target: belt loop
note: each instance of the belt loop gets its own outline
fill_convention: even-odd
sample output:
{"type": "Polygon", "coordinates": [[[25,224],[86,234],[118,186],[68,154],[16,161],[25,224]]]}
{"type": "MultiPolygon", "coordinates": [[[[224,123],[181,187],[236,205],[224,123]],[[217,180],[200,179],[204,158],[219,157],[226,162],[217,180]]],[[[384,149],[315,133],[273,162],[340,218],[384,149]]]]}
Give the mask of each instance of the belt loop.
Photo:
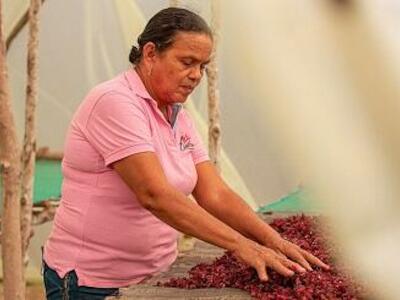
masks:
{"type": "Polygon", "coordinates": [[[41,246],[41,268],[40,272],[43,277],[44,273],[44,267],[45,269],[44,262],[44,257],[43,259],[44,255],[44,248],[45,247],[41,246]]]}

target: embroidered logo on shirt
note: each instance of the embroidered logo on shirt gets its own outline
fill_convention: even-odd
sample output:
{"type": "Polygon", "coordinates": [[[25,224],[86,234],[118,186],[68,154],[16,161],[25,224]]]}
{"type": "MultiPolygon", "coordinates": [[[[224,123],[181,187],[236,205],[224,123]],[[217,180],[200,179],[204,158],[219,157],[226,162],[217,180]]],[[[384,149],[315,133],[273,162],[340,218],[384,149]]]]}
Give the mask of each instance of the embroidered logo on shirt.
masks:
{"type": "Polygon", "coordinates": [[[180,149],[181,151],[185,151],[187,149],[192,150],[194,148],[194,144],[192,143],[191,142],[191,137],[186,134],[185,134],[180,137],[180,141],[179,146],[180,144],[180,149]]]}

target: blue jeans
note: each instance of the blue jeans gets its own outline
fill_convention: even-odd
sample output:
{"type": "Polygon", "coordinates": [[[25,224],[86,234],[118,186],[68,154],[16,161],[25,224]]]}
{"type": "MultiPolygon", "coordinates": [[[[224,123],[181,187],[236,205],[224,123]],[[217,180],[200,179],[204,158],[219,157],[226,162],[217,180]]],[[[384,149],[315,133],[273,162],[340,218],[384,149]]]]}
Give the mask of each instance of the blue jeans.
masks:
{"type": "Polygon", "coordinates": [[[60,278],[56,272],[52,269],[43,261],[43,276],[46,293],[47,300],[102,300],[109,296],[116,296],[120,293],[118,288],[98,288],[82,286],[78,286],[78,278],[76,272],[73,270],[67,273],[64,278],[60,278]]]}

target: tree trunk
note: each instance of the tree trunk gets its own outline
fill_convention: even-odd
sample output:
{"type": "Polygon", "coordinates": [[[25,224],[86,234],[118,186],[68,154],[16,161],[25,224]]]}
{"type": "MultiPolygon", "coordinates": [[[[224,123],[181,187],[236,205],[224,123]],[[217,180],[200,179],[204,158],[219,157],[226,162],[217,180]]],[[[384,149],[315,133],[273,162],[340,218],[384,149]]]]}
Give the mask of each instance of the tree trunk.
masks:
{"type": "Polygon", "coordinates": [[[3,170],[3,190],[4,188],[3,201],[4,205],[2,223],[2,253],[3,269],[4,299],[13,299],[17,300],[24,299],[22,276],[21,234],[20,227],[20,185],[21,181],[20,170],[20,151],[18,144],[14,118],[11,107],[10,90],[8,81],[5,52],[5,48],[2,11],[2,1],[0,1],[0,141],[3,145],[3,160],[2,164],[3,170]]]}
{"type": "Polygon", "coordinates": [[[220,120],[219,99],[218,80],[217,57],[217,50],[219,35],[220,18],[219,13],[219,0],[213,0],[211,3],[212,15],[211,24],[211,28],[213,32],[213,40],[214,38],[213,50],[211,56],[211,60],[206,70],[208,82],[208,106],[209,128],[209,153],[211,160],[219,170],[219,157],[221,145],[221,131],[220,120]]]}
{"type": "Polygon", "coordinates": [[[22,163],[22,179],[21,202],[21,225],[22,247],[22,259],[27,262],[27,252],[31,235],[32,226],[31,225],[32,218],[33,194],[33,184],[35,165],[36,139],[36,124],[35,111],[37,99],[37,84],[38,80],[37,76],[38,56],[38,45],[39,21],[38,16],[41,4],[41,0],[31,0],[29,12],[29,35],[28,46],[27,69],[26,106],[25,104],[25,131],[23,151],[21,159],[22,163]]]}

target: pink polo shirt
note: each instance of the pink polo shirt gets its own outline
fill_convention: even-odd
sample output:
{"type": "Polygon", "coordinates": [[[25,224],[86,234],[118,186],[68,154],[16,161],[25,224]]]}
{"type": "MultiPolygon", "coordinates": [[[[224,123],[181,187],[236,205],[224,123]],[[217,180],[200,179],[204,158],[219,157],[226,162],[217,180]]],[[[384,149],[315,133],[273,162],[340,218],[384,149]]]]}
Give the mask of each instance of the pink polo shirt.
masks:
{"type": "Polygon", "coordinates": [[[177,257],[177,231],[157,218],[141,206],[135,195],[112,168],[112,163],[130,155],[141,152],[154,152],[158,158],[169,182],[177,189],[186,195],[191,194],[197,182],[196,164],[210,159],[190,118],[179,103],[169,107],[170,124],[159,110],[156,101],[151,98],[134,69],[130,69],[111,80],[96,86],[83,101],[74,116],[67,135],[62,166],[63,177],[62,198],[54,220],[53,228],[44,250],[44,261],[62,277],[71,270],[75,270],[79,279],[79,285],[95,287],[124,287],[141,281],[152,274],[165,270],[177,257]]]}

